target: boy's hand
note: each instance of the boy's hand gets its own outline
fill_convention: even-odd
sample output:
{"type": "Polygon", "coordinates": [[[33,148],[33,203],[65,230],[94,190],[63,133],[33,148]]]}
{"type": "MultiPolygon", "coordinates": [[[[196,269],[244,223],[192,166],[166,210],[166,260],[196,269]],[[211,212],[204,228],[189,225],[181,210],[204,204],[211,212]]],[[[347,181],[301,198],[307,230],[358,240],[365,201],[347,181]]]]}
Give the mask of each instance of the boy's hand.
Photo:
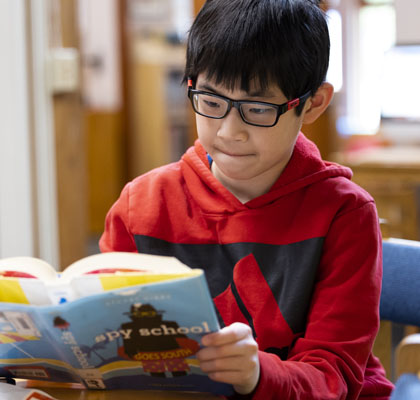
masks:
{"type": "Polygon", "coordinates": [[[248,325],[241,323],[235,323],[218,331],[207,335],[202,338],[202,343],[205,347],[200,350],[197,354],[201,369],[208,374],[212,380],[233,384],[235,391],[241,394],[247,394],[252,392],[258,383],[260,370],[258,355],[258,346],[253,337],[251,329],[248,325]]]}

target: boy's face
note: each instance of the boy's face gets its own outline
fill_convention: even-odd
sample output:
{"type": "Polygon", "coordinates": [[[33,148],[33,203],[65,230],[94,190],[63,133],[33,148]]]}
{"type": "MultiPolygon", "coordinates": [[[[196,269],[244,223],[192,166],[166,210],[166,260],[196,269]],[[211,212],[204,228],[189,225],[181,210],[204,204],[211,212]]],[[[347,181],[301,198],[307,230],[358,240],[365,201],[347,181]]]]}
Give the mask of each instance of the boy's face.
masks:
{"type": "MultiPolygon", "coordinates": [[[[306,105],[303,113],[298,117],[293,109],[281,115],[276,125],[272,127],[259,127],[246,124],[241,118],[237,109],[232,108],[226,117],[222,119],[212,119],[196,114],[196,120],[198,135],[200,142],[213,159],[212,172],[227,188],[234,192],[238,189],[244,191],[250,185],[260,187],[262,192],[268,191],[277,179],[290,159],[297,137],[301,127],[306,105]]],[[[211,81],[206,80],[205,74],[199,74],[196,83],[196,89],[215,93],[236,100],[249,100],[262,101],[277,104],[286,103],[287,99],[277,85],[273,85],[264,93],[258,92],[251,84],[250,94],[237,89],[232,91],[211,81]]],[[[262,193],[256,193],[243,200],[249,200],[253,197],[262,193]]]]}

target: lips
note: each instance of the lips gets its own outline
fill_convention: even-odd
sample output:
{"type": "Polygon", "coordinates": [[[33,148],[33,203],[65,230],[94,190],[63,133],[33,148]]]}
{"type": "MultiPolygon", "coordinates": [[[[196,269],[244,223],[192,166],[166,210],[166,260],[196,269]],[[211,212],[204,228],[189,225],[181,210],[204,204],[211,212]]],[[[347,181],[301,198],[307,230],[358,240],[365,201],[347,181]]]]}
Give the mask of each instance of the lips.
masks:
{"type": "Polygon", "coordinates": [[[223,153],[225,154],[232,157],[244,157],[249,155],[247,154],[233,154],[225,152],[223,153]]]}
{"type": "Polygon", "coordinates": [[[243,153],[243,154],[231,152],[227,150],[219,149],[218,147],[217,151],[228,156],[235,157],[243,157],[251,155],[252,154],[247,153],[243,153]]]}

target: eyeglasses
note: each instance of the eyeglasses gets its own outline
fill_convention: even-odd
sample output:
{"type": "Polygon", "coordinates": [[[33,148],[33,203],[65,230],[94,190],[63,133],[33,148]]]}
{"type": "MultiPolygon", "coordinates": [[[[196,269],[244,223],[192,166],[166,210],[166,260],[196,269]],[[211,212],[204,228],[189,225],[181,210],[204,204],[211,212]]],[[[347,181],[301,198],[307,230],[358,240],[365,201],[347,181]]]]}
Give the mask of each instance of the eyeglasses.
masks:
{"type": "Polygon", "coordinates": [[[279,105],[265,102],[259,102],[243,100],[241,101],[233,100],[223,96],[212,93],[199,90],[193,89],[192,84],[192,80],[188,80],[188,96],[191,101],[194,111],[198,114],[209,118],[218,119],[224,118],[230,111],[233,107],[237,109],[243,121],[250,125],[262,127],[271,127],[277,124],[279,117],[286,112],[296,107],[306,101],[310,96],[310,91],[300,97],[279,105]]]}

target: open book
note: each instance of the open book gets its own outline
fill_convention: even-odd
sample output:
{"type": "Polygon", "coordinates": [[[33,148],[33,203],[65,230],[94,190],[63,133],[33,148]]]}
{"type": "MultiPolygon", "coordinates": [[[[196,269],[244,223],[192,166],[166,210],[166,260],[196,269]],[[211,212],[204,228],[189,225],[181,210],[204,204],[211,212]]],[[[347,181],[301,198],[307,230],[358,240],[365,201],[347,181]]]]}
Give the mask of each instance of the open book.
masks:
{"type": "Polygon", "coordinates": [[[49,265],[41,260],[28,257],[11,258],[0,260],[0,376],[19,378],[81,383],[91,389],[135,389],[201,391],[227,395],[232,392],[231,386],[212,381],[202,372],[194,355],[199,350],[201,336],[219,329],[218,320],[203,271],[199,269],[191,269],[174,258],[133,253],[104,253],[85,258],[74,263],[59,274],[49,265]]]}

